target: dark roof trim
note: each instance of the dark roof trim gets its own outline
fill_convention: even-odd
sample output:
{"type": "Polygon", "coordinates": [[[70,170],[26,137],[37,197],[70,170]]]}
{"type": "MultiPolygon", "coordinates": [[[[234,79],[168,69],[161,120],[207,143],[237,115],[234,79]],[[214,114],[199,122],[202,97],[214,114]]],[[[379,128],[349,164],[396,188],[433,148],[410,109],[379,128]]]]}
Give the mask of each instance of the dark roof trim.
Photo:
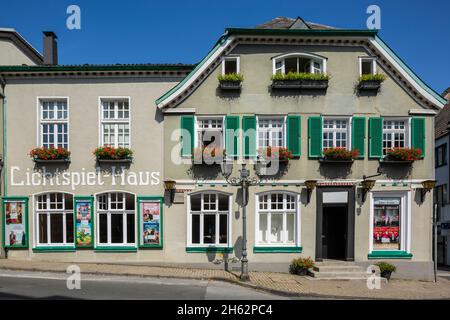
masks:
{"type": "Polygon", "coordinates": [[[0,38],[7,39],[14,43],[22,52],[34,62],[39,65],[43,63],[43,56],[23,38],[18,32],[13,29],[4,29],[0,28],[0,38]]]}
{"type": "Polygon", "coordinates": [[[325,36],[374,36],[378,34],[378,30],[358,30],[336,29],[326,29],[322,30],[314,29],[307,30],[303,29],[263,29],[241,28],[226,28],[227,34],[234,35],[232,34],[241,35],[298,35],[325,36]]]}
{"type": "Polygon", "coordinates": [[[0,66],[0,72],[58,72],[77,71],[81,72],[86,71],[190,71],[194,69],[196,65],[188,64],[176,64],[172,65],[106,65],[90,65],[82,66],[84,65],[76,66],[0,66]]]}

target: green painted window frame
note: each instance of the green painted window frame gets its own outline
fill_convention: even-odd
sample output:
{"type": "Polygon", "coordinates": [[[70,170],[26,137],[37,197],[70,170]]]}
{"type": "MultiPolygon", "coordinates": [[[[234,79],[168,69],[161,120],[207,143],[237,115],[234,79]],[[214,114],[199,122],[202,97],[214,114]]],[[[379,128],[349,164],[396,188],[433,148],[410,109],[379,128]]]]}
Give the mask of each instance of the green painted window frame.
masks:
{"type": "Polygon", "coordinates": [[[405,251],[399,250],[375,250],[368,254],[368,259],[410,259],[414,256],[412,254],[405,251]]]}
{"type": "Polygon", "coordinates": [[[301,253],[302,251],[302,247],[300,246],[293,246],[287,247],[289,246],[280,247],[260,246],[254,246],[253,249],[253,253],[301,253]]]}
{"type": "Polygon", "coordinates": [[[193,153],[194,146],[195,124],[195,117],[192,115],[186,115],[180,117],[180,129],[182,130],[180,133],[180,153],[181,157],[191,157],[193,153]],[[183,135],[187,132],[185,131],[189,132],[190,137],[188,137],[189,139],[189,147],[188,149],[188,144],[185,139],[188,138],[183,135]]]}
{"type": "Polygon", "coordinates": [[[230,158],[238,158],[240,154],[239,136],[240,128],[240,117],[237,115],[227,115],[225,118],[225,124],[224,128],[225,136],[225,143],[224,143],[226,151],[226,156],[230,158]]]}
{"type": "Polygon", "coordinates": [[[381,117],[370,117],[369,120],[369,140],[368,144],[369,148],[369,159],[383,159],[383,123],[384,119],[381,117]]]}
{"type": "Polygon", "coordinates": [[[137,218],[138,224],[138,241],[137,246],[141,249],[163,249],[164,233],[164,211],[163,213],[164,205],[164,197],[158,196],[136,196],[136,200],[138,219],[137,218]],[[140,202],[159,202],[160,206],[160,244],[142,244],[142,234],[141,227],[143,223],[142,218],[140,206],[140,202]]]}
{"type": "Polygon", "coordinates": [[[95,218],[94,197],[92,196],[74,196],[73,200],[74,220],[74,245],[76,249],[93,249],[95,246],[95,218]],[[90,202],[91,216],[91,240],[92,244],[88,246],[81,246],[77,244],[77,231],[76,224],[77,226],[76,215],[76,202],[78,201],[83,201],[90,202]]]}
{"type": "Polygon", "coordinates": [[[299,158],[301,155],[301,115],[288,115],[286,118],[286,144],[287,148],[291,151],[294,157],[299,158]]]}
{"type": "Polygon", "coordinates": [[[97,246],[99,247],[95,247],[94,252],[137,252],[137,247],[131,246],[97,246]]]}
{"type": "Polygon", "coordinates": [[[243,145],[243,149],[244,158],[253,158],[253,159],[257,157],[257,122],[256,115],[244,115],[242,118],[243,145]]]}
{"type": "Polygon", "coordinates": [[[13,196],[9,197],[2,197],[2,235],[3,233],[2,242],[3,248],[12,249],[28,249],[30,244],[29,243],[29,216],[28,212],[29,208],[29,198],[22,196],[13,196]],[[6,224],[5,203],[8,202],[15,202],[13,201],[20,202],[24,202],[25,206],[24,218],[25,220],[26,244],[18,246],[9,246],[11,245],[6,246],[6,224]]]}
{"type": "Polygon", "coordinates": [[[412,117],[411,120],[411,130],[410,128],[411,136],[411,147],[413,148],[417,148],[421,149],[422,153],[421,155],[421,159],[425,158],[426,148],[426,119],[423,117],[412,117]]]}
{"type": "Polygon", "coordinates": [[[323,151],[323,145],[322,147],[323,139],[323,135],[322,131],[323,125],[323,120],[322,116],[310,116],[308,119],[308,158],[313,159],[318,159],[322,157],[323,151]]]}
{"type": "Polygon", "coordinates": [[[188,246],[190,247],[186,247],[186,252],[189,253],[232,253],[234,249],[233,247],[215,247],[217,246],[211,247],[196,247],[188,246]]]}
{"type": "Polygon", "coordinates": [[[352,150],[358,150],[358,155],[357,159],[364,159],[365,157],[366,134],[366,118],[364,117],[352,117],[352,127],[351,131],[352,137],[352,150]],[[360,134],[362,131],[362,136],[357,134],[357,129],[359,125],[359,129],[360,134]]]}
{"type": "Polygon", "coordinates": [[[36,253],[56,252],[76,252],[76,247],[74,246],[50,246],[46,247],[44,246],[40,246],[32,249],[33,252],[36,253]]]}

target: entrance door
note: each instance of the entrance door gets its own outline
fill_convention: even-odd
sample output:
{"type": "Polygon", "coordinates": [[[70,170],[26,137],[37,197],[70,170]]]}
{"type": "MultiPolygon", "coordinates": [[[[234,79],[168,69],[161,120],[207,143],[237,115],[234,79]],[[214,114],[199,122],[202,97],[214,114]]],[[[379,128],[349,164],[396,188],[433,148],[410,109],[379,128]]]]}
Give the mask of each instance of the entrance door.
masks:
{"type": "Polygon", "coordinates": [[[346,251],[347,237],[346,233],[348,205],[335,205],[323,206],[323,215],[322,238],[322,257],[325,259],[345,260],[346,256],[346,251]]]}

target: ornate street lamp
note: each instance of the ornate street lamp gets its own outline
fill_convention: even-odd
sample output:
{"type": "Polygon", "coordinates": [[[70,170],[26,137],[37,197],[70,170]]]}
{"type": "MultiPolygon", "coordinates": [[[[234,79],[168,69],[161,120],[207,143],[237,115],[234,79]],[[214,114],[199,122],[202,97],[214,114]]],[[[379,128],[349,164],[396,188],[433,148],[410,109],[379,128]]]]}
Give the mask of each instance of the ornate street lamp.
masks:
{"type": "Polygon", "coordinates": [[[246,165],[243,162],[239,177],[230,177],[231,171],[226,172],[227,175],[224,174],[226,180],[228,184],[242,188],[242,210],[243,232],[243,245],[242,250],[241,269],[241,273],[240,277],[241,281],[249,281],[248,269],[247,248],[246,216],[246,207],[248,203],[248,188],[255,185],[259,184],[260,180],[256,178],[250,176],[250,172],[246,169],[246,165]]]}
{"type": "Polygon", "coordinates": [[[170,203],[171,204],[173,203],[176,186],[176,181],[172,179],[168,178],[163,181],[165,190],[168,192],[170,203]]]}

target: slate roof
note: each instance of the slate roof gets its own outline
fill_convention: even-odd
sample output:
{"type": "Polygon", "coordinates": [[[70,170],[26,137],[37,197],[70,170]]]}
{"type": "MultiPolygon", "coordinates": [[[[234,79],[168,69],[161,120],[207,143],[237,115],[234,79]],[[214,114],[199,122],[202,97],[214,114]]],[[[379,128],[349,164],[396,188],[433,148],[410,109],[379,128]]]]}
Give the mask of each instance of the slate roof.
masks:
{"type": "Polygon", "coordinates": [[[336,29],[336,28],[329,26],[312,22],[306,21],[300,17],[295,18],[285,17],[277,17],[260,25],[256,26],[257,29],[306,29],[319,30],[332,29],[336,29]]]}
{"type": "Polygon", "coordinates": [[[448,102],[444,107],[438,114],[435,119],[435,139],[437,139],[449,133],[450,131],[449,123],[450,121],[450,88],[446,89],[442,95],[443,96],[448,100],[448,102]]]}

